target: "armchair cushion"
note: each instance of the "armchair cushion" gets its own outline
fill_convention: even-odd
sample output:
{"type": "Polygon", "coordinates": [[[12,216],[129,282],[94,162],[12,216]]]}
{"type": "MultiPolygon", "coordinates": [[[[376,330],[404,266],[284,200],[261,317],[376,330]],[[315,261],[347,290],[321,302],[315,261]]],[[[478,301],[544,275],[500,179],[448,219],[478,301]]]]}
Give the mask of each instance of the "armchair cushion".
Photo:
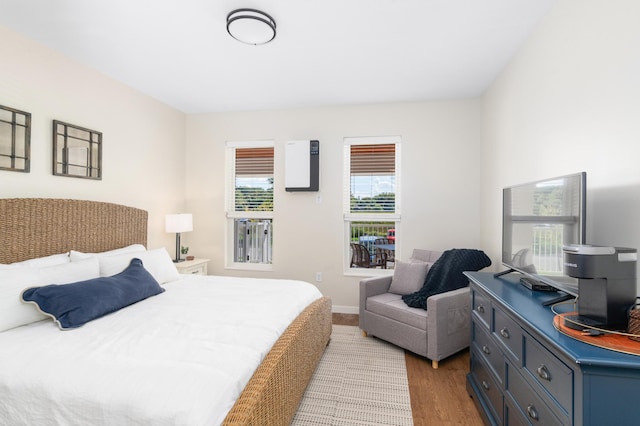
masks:
{"type": "Polygon", "coordinates": [[[399,322],[399,323],[406,324],[419,329],[426,331],[427,327],[427,310],[412,308],[406,305],[402,300],[400,295],[389,293],[379,295],[367,298],[367,310],[373,313],[399,322]]]}
{"type": "Polygon", "coordinates": [[[396,260],[394,268],[394,273],[389,290],[390,293],[404,295],[416,292],[422,287],[425,281],[430,265],[425,262],[413,262],[409,263],[398,260],[396,260]]]}

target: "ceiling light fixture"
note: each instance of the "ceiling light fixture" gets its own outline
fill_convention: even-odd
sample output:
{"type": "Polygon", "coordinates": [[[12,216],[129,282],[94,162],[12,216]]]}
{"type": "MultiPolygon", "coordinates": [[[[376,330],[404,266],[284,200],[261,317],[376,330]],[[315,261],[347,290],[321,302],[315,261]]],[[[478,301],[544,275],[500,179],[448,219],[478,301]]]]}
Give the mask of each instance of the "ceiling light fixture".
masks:
{"type": "Polygon", "coordinates": [[[273,18],[265,13],[255,9],[244,8],[235,10],[229,13],[227,17],[227,32],[235,39],[246,44],[257,45],[266,44],[275,38],[276,34],[276,24],[273,18]]]}

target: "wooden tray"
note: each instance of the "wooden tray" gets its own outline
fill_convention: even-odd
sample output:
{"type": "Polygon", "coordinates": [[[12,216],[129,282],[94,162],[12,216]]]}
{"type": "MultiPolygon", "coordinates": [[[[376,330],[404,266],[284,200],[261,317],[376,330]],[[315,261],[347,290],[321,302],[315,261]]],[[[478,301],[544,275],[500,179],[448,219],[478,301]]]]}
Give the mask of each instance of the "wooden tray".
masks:
{"type": "Polygon", "coordinates": [[[553,324],[556,329],[562,333],[575,339],[591,345],[619,352],[640,356],[640,343],[629,338],[629,336],[612,332],[606,334],[594,336],[588,335],[584,335],[582,331],[573,329],[565,325],[564,316],[577,315],[577,312],[568,312],[566,313],[556,314],[553,320],[553,324]]]}

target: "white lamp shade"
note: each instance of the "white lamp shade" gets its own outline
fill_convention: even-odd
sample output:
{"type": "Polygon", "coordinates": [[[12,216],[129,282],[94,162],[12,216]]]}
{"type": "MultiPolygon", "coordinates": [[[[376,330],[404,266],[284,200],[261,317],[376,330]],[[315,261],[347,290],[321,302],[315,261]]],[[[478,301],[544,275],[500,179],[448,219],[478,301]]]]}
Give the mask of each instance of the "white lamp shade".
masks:
{"type": "Polygon", "coordinates": [[[166,216],[166,232],[170,233],[174,233],[189,232],[193,230],[193,223],[192,214],[170,214],[166,216]]]}

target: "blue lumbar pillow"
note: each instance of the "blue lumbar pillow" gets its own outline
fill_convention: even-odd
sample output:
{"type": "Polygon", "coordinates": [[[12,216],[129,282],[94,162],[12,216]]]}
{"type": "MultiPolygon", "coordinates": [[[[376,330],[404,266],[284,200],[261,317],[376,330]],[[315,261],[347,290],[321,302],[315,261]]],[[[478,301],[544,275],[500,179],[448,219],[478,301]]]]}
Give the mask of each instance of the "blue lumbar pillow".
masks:
{"type": "Polygon", "coordinates": [[[123,272],[109,277],[96,278],[63,285],[53,284],[45,286],[29,288],[23,291],[21,297],[24,302],[36,304],[39,310],[52,317],[61,329],[77,328],[92,320],[108,314],[147,298],[161,293],[165,291],[144,267],[140,259],[134,258],[123,272]]]}

